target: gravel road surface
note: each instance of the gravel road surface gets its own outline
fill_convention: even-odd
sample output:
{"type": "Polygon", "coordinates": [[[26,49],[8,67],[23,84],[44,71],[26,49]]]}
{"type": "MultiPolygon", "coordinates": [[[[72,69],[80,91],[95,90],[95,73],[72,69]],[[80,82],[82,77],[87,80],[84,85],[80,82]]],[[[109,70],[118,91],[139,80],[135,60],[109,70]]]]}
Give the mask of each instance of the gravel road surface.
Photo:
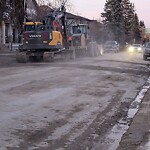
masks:
{"type": "MultiPolygon", "coordinates": [[[[13,53],[6,55],[0,53],[0,136],[0,150],[106,150],[125,149],[128,142],[126,142],[129,137],[129,133],[134,119],[128,119],[128,113],[132,103],[146,84],[149,77],[149,63],[142,60],[142,53],[129,54],[126,52],[121,52],[119,53],[109,53],[99,57],[83,58],[67,61],[57,61],[50,63],[36,62],[38,63],[32,62],[24,64],[17,64],[13,55],[13,53]],[[125,123],[119,123],[121,120],[125,120],[125,123]],[[120,126],[116,128],[117,123],[125,127],[120,126]],[[113,134],[117,132],[119,134],[113,134]]],[[[133,140],[129,145],[134,146],[129,150],[131,150],[138,146],[144,147],[148,138],[148,134],[145,138],[144,145],[139,142],[133,140]]],[[[144,112],[144,105],[143,103],[139,105],[144,112]]],[[[141,139],[145,131],[140,131],[141,139]]],[[[139,129],[134,127],[134,133],[139,129]]],[[[140,122],[144,121],[141,118],[140,122]]],[[[138,133],[136,138],[139,137],[138,133]]]]}

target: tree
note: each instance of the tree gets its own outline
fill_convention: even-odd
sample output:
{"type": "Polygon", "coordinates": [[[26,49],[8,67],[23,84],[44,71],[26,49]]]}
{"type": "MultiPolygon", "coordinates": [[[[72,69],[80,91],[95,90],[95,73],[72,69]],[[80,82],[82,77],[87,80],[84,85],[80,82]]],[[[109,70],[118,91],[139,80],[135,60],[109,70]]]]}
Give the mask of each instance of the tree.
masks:
{"type": "Polygon", "coordinates": [[[0,23],[3,19],[4,12],[6,9],[6,0],[0,0],[0,23]]]}
{"type": "Polygon", "coordinates": [[[144,21],[140,21],[139,25],[140,27],[141,38],[143,38],[141,40],[144,45],[143,41],[145,36],[145,25],[144,21]]]}
{"type": "Polygon", "coordinates": [[[2,35],[2,36],[1,40],[4,45],[5,43],[5,37],[6,39],[5,30],[5,24],[6,22],[9,23],[8,32],[7,36],[8,41],[12,43],[12,26],[14,26],[19,30],[17,31],[21,30],[23,22],[24,14],[25,14],[24,7],[24,0],[0,0],[0,31],[2,35]]]}
{"type": "Polygon", "coordinates": [[[140,27],[144,27],[145,29],[145,25],[144,21],[140,21],[140,27]]]}
{"type": "Polygon", "coordinates": [[[124,39],[124,23],[123,12],[121,2],[121,0],[117,0],[115,1],[114,14],[114,21],[115,25],[114,30],[116,38],[117,41],[121,43],[123,43],[124,39]]]}
{"type": "MultiPolygon", "coordinates": [[[[106,2],[104,8],[104,12],[100,15],[104,18],[103,22],[106,28],[106,32],[108,36],[112,38],[112,37],[116,40],[120,42],[133,42],[133,40],[138,41],[141,39],[141,34],[140,25],[138,17],[139,16],[135,13],[134,4],[129,1],[131,0],[106,0],[106,2]]],[[[108,37],[107,38],[108,40],[108,37]]]]}
{"type": "Polygon", "coordinates": [[[69,0],[53,0],[51,4],[56,8],[61,7],[59,6],[64,5],[68,12],[69,10],[69,13],[72,9],[72,5],[69,0]]]}
{"type": "Polygon", "coordinates": [[[109,33],[106,33],[110,36],[108,37],[107,38],[107,39],[110,38],[114,40],[118,40],[116,41],[121,42],[124,40],[124,26],[123,13],[122,9],[121,0],[117,1],[119,0],[106,0],[105,6],[104,7],[104,11],[101,15],[103,19],[103,22],[106,28],[106,31],[109,33]]]}
{"type": "Polygon", "coordinates": [[[51,7],[53,6],[44,5],[40,5],[42,6],[39,6],[37,14],[37,20],[44,20],[44,19],[50,12],[50,10],[51,12],[53,8],[51,7]]]}
{"type": "Polygon", "coordinates": [[[19,25],[21,25],[22,24],[25,12],[24,11],[24,0],[0,0],[0,20],[6,20],[10,21],[8,20],[12,19],[13,23],[19,25]]]}
{"type": "Polygon", "coordinates": [[[135,40],[135,42],[140,42],[141,41],[141,37],[140,26],[138,17],[136,13],[135,12],[132,26],[133,34],[133,36],[135,40]]]}
{"type": "Polygon", "coordinates": [[[134,5],[132,3],[131,4],[129,0],[122,0],[122,5],[123,13],[124,23],[125,27],[124,25],[125,29],[124,27],[125,35],[125,41],[128,42],[129,42],[133,39],[132,26],[134,15],[135,10],[134,9],[134,5]]]}
{"type": "Polygon", "coordinates": [[[12,12],[13,22],[17,27],[22,28],[22,26],[24,19],[25,15],[26,15],[24,3],[24,0],[18,0],[20,1],[16,0],[12,0],[12,10],[13,8],[12,12]]]}

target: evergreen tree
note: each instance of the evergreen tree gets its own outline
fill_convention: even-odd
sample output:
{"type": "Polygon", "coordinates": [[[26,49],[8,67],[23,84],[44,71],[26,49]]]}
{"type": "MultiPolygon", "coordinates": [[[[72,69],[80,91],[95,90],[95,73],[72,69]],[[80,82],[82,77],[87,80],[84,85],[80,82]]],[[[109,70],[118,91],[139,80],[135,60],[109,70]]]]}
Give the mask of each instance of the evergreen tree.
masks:
{"type": "Polygon", "coordinates": [[[138,17],[136,13],[135,12],[132,26],[133,32],[133,36],[135,41],[133,42],[140,42],[141,40],[141,36],[140,25],[138,17]]]}
{"type": "Polygon", "coordinates": [[[105,29],[104,33],[105,31],[104,35],[106,35],[105,39],[103,40],[108,39],[114,38],[113,31],[112,32],[113,28],[112,30],[113,26],[113,18],[112,11],[113,1],[111,0],[106,0],[105,6],[104,7],[104,11],[101,15],[103,19],[102,23],[103,21],[105,29]]]}
{"type": "Polygon", "coordinates": [[[123,43],[124,39],[124,23],[123,12],[121,2],[123,1],[119,0],[117,0],[115,1],[114,14],[114,23],[115,27],[114,25],[115,37],[117,38],[115,38],[118,42],[123,43]]]}
{"type": "Polygon", "coordinates": [[[135,10],[134,9],[134,5],[132,3],[131,4],[129,0],[122,0],[122,5],[123,13],[125,28],[124,27],[125,33],[125,40],[126,42],[130,42],[131,41],[133,37],[132,30],[132,26],[134,15],[135,10]]]}
{"type": "Polygon", "coordinates": [[[122,9],[121,0],[117,1],[119,0],[106,0],[105,6],[104,9],[104,13],[101,14],[104,19],[103,22],[106,27],[107,32],[109,30],[110,39],[111,38],[113,38],[113,40],[118,40],[116,41],[122,42],[124,39],[124,26],[123,13],[122,9]]]}
{"type": "MultiPolygon", "coordinates": [[[[114,39],[120,42],[124,41],[128,42],[139,41],[141,40],[141,34],[140,23],[138,17],[139,16],[135,13],[134,4],[129,1],[131,0],[106,0],[105,6],[104,7],[104,11],[101,15],[103,18],[103,22],[106,29],[106,34],[108,37],[105,37],[108,39],[109,37],[114,39]]],[[[141,23],[142,25],[142,22],[141,23]]]]}
{"type": "Polygon", "coordinates": [[[143,40],[144,42],[145,32],[145,25],[144,21],[140,21],[139,26],[140,24],[140,29],[141,39],[141,43],[144,44],[143,40]]]}
{"type": "Polygon", "coordinates": [[[141,27],[145,28],[145,24],[144,21],[140,21],[139,25],[140,23],[140,27],[141,27]]]}

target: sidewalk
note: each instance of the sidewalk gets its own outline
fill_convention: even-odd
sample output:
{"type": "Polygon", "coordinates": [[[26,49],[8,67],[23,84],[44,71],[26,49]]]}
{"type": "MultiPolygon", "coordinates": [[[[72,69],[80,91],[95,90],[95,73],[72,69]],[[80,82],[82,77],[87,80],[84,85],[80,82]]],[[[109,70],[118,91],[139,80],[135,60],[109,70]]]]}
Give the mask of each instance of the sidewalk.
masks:
{"type": "MultiPolygon", "coordinates": [[[[16,51],[17,48],[18,50],[18,48],[21,43],[13,43],[12,46],[12,51],[16,51]]],[[[7,47],[10,51],[11,49],[9,44],[5,44],[6,48],[7,47]]]]}
{"type": "Polygon", "coordinates": [[[16,63],[15,52],[16,51],[10,51],[10,49],[6,46],[2,46],[0,50],[0,67],[6,67],[11,65],[15,63],[16,63]]]}
{"type": "Polygon", "coordinates": [[[124,135],[117,150],[150,150],[150,89],[149,89],[146,94],[140,106],[140,108],[139,110],[133,119],[130,126],[128,130],[124,135]]]}
{"type": "Polygon", "coordinates": [[[10,48],[9,44],[1,45],[0,46],[1,46],[0,49],[0,53],[1,57],[3,55],[13,55],[14,53],[14,51],[15,53],[21,43],[13,43],[12,46],[12,51],[10,48]]]}

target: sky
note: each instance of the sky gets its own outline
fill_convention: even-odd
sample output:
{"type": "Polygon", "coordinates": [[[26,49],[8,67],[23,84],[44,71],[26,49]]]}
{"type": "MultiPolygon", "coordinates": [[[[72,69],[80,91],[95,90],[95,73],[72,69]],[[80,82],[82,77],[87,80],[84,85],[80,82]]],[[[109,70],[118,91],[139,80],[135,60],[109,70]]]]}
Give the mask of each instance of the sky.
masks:
{"type": "MultiPolygon", "coordinates": [[[[92,19],[100,19],[100,15],[103,11],[104,5],[106,1],[107,0],[70,0],[70,1],[72,5],[72,7],[75,13],[87,18],[92,19]]],[[[150,27],[150,21],[149,17],[150,19],[149,13],[150,15],[150,0],[130,0],[130,2],[134,3],[136,11],[137,15],[138,13],[139,20],[144,21],[146,26],[146,27],[150,27]]]]}

